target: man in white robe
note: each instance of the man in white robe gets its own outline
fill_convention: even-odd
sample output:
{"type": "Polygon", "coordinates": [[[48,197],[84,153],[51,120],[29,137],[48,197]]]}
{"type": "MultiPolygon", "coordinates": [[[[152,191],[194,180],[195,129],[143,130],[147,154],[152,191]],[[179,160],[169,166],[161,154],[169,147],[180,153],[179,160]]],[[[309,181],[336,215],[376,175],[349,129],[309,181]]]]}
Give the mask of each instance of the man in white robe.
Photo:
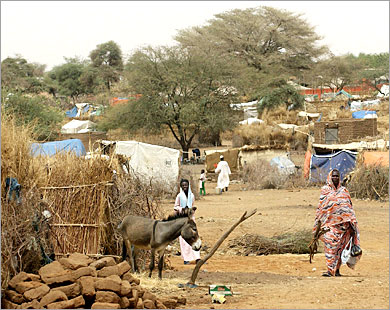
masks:
{"type": "Polygon", "coordinates": [[[215,173],[219,173],[218,179],[217,182],[217,187],[221,189],[222,193],[224,190],[228,191],[229,181],[230,183],[229,175],[232,173],[228,164],[224,159],[223,155],[220,156],[220,161],[217,166],[215,170],[215,173]]]}

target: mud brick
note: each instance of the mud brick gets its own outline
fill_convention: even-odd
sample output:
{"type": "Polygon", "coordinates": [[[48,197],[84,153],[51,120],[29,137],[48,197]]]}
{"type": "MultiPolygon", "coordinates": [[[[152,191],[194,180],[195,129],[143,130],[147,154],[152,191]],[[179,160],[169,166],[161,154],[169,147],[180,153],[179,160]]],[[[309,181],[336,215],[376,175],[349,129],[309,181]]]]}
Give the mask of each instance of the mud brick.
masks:
{"type": "Polygon", "coordinates": [[[95,281],[95,289],[100,290],[106,290],[113,291],[117,293],[120,293],[121,287],[121,281],[122,281],[119,276],[117,276],[113,275],[106,278],[98,279],[100,280],[95,281]]]}
{"type": "Polygon", "coordinates": [[[120,275],[118,265],[114,265],[116,266],[112,266],[104,267],[100,270],[97,273],[98,277],[107,277],[113,275],[120,275]]]}
{"type": "Polygon", "coordinates": [[[18,304],[16,304],[4,298],[3,298],[1,303],[2,303],[1,305],[2,309],[16,309],[18,308],[18,304]]]}
{"type": "Polygon", "coordinates": [[[81,289],[81,293],[83,296],[92,297],[94,296],[96,292],[95,289],[95,278],[90,276],[82,276],[78,281],[79,284],[81,289]]]}
{"type": "Polygon", "coordinates": [[[147,291],[145,291],[142,297],[145,300],[149,300],[156,301],[156,299],[157,299],[155,295],[147,291]]]}
{"type": "Polygon", "coordinates": [[[175,309],[177,304],[177,301],[174,299],[161,299],[160,301],[166,308],[171,309],[175,309]]]}
{"type": "Polygon", "coordinates": [[[91,263],[90,266],[96,268],[96,270],[103,268],[103,267],[112,266],[116,265],[115,259],[112,257],[107,257],[100,259],[91,263]]]}
{"type": "Polygon", "coordinates": [[[130,271],[126,272],[122,277],[123,280],[126,280],[137,285],[141,284],[140,283],[140,280],[136,278],[132,275],[130,271]]]}
{"type": "Polygon", "coordinates": [[[72,298],[78,296],[80,293],[80,286],[78,283],[74,283],[69,285],[57,287],[52,289],[52,291],[56,291],[58,290],[64,292],[65,294],[68,298],[72,298]]]}
{"type": "Polygon", "coordinates": [[[85,305],[85,301],[82,295],[77,297],[69,300],[52,303],[47,305],[47,309],[74,309],[85,305]]]}
{"type": "Polygon", "coordinates": [[[17,292],[13,290],[6,290],[5,293],[6,298],[10,301],[17,304],[21,304],[21,303],[25,302],[25,300],[22,294],[20,294],[17,292]]]}
{"type": "Polygon", "coordinates": [[[96,302],[92,305],[91,309],[120,309],[120,305],[118,304],[112,303],[108,303],[96,302]]]}
{"type": "Polygon", "coordinates": [[[143,307],[146,309],[155,309],[156,307],[155,301],[154,301],[148,299],[144,299],[143,303],[143,307]]]}
{"type": "Polygon", "coordinates": [[[16,284],[23,282],[29,279],[29,277],[27,273],[25,272],[20,272],[20,273],[14,276],[8,283],[9,287],[16,289],[16,284]]]}
{"type": "Polygon", "coordinates": [[[130,270],[131,268],[127,261],[124,261],[122,262],[117,265],[119,270],[119,276],[121,276],[130,270]]]}
{"type": "Polygon", "coordinates": [[[70,281],[72,280],[71,273],[69,270],[65,270],[63,266],[57,261],[55,261],[51,263],[40,268],[39,273],[39,274],[41,278],[46,284],[61,283],[65,282],[70,281]]]}
{"type": "Polygon", "coordinates": [[[36,288],[28,290],[22,295],[28,300],[40,299],[41,298],[49,292],[50,290],[49,286],[48,286],[44,284],[36,288]]]}
{"type": "Polygon", "coordinates": [[[95,302],[110,303],[118,303],[120,302],[120,298],[116,293],[109,291],[98,291],[96,294],[95,302]]]}
{"type": "Polygon", "coordinates": [[[65,294],[64,292],[58,290],[56,291],[51,290],[49,293],[42,297],[41,301],[40,302],[40,307],[41,309],[47,305],[55,302],[60,301],[68,300],[68,298],[65,294]]]}
{"type": "Polygon", "coordinates": [[[141,298],[139,298],[135,308],[138,309],[143,309],[144,308],[143,301],[141,298]]]}
{"type": "Polygon", "coordinates": [[[120,303],[120,308],[123,309],[129,308],[130,304],[130,302],[128,298],[126,297],[121,297],[120,301],[119,305],[120,303]]]}
{"type": "Polygon", "coordinates": [[[33,300],[33,301],[26,303],[24,303],[19,306],[18,305],[18,309],[40,309],[39,304],[40,303],[36,300],[33,300]]]}
{"type": "Polygon", "coordinates": [[[120,295],[123,296],[128,296],[131,292],[132,288],[129,282],[125,280],[122,280],[121,285],[120,295]]]}
{"type": "Polygon", "coordinates": [[[17,284],[16,284],[15,288],[18,293],[22,294],[27,291],[33,289],[37,288],[38,287],[43,285],[43,283],[35,281],[30,281],[26,282],[20,282],[17,284]]]}
{"type": "Polygon", "coordinates": [[[156,308],[159,309],[167,309],[167,308],[163,303],[158,300],[156,302],[156,308]]]}
{"type": "Polygon", "coordinates": [[[96,274],[96,269],[92,267],[82,267],[76,270],[72,271],[71,275],[72,279],[72,281],[76,281],[78,279],[83,276],[89,276],[96,277],[97,273],[96,274]]]}

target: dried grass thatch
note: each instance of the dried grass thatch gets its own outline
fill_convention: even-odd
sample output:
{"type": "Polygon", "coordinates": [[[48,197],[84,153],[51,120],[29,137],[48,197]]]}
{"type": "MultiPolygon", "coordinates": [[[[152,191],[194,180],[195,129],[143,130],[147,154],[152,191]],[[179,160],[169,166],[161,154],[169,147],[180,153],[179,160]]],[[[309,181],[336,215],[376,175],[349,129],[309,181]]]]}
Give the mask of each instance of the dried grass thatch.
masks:
{"type": "Polygon", "coordinates": [[[281,254],[289,253],[296,254],[304,254],[309,253],[308,245],[312,238],[312,234],[311,230],[304,230],[293,233],[287,233],[269,238],[264,236],[251,234],[246,234],[231,240],[227,246],[229,252],[232,252],[237,255],[247,256],[251,254],[258,255],[281,254]]]}

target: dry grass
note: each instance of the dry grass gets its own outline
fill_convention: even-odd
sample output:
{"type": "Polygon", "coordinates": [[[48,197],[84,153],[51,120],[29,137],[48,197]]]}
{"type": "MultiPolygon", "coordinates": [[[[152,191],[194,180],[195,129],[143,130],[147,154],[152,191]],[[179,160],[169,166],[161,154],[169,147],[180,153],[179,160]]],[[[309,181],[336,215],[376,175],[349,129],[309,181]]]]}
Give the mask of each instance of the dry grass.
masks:
{"type": "Polygon", "coordinates": [[[187,283],[189,279],[179,278],[173,278],[169,279],[164,277],[164,273],[162,281],[157,277],[157,273],[155,269],[151,279],[148,276],[148,272],[142,272],[136,275],[140,280],[140,284],[144,288],[153,293],[157,295],[163,294],[164,295],[172,293],[177,293],[178,288],[178,284],[183,284],[187,283]]]}

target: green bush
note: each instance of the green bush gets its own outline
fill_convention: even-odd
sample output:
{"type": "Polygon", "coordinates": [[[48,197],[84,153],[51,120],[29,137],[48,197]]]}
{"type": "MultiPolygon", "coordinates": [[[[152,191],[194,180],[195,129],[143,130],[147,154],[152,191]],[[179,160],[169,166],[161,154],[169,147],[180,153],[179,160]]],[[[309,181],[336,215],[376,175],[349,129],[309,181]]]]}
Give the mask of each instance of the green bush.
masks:
{"type": "Polygon", "coordinates": [[[41,141],[44,140],[52,140],[60,133],[61,123],[65,117],[65,113],[59,109],[51,106],[52,102],[47,97],[41,96],[29,96],[18,94],[12,94],[2,100],[2,113],[16,116],[16,119],[19,125],[33,124],[33,131],[36,139],[41,141]]]}
{"type": "Polygon", "coordinates": [[[262,95],[262,99],[260,101],[258,105],[258,111],[261,113],[265,108],[272,109],[282,105],[287,105],[285,106],[290,107],[293,109],[298,109],[303,107],[304,101],[304,97],[293,87],[289,85],[283,85],[283,86],[265,91],[262,95]]]}

